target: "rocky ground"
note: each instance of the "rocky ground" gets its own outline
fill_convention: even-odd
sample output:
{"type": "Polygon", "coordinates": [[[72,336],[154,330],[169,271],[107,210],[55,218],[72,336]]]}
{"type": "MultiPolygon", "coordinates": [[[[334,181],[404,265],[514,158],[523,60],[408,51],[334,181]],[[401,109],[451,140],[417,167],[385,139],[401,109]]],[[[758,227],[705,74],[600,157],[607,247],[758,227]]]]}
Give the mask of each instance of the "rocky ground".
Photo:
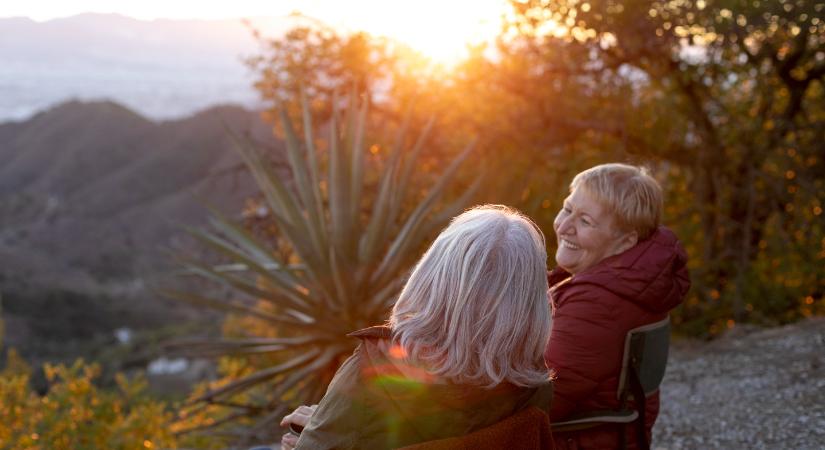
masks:
{"type": "Polygon", "coordinates": [[[730,449],[825,449],[825,318],[818,318],[779,328],[763,329],[737,327],[726,336],[709,343],[677,342],[673,345],[668,370],[662,388],[662,409],[654,430],[653,448],[662,450],[719,448],[730,449]]]}

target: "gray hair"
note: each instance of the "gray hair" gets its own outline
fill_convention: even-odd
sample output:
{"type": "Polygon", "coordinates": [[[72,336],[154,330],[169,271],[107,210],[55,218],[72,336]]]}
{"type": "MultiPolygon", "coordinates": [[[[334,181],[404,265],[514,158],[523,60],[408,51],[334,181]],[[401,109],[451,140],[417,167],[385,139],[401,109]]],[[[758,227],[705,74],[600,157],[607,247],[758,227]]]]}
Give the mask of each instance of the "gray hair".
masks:
{"type": "Polygon", "coordinates": [[[389,321],[396,341],[406,351],[408,359],[426,364],[430,372],[456,383],[492,387],[504,381],[520,386],[534,386],[547,382],[548,374],[542,356],[548,339],[551,322],[547,296],[545,237],[535,223],[521,213],[501,205],[486,205],[471,209],[456,217],[439,236],[417,264],[394,307],[389,321]]]}

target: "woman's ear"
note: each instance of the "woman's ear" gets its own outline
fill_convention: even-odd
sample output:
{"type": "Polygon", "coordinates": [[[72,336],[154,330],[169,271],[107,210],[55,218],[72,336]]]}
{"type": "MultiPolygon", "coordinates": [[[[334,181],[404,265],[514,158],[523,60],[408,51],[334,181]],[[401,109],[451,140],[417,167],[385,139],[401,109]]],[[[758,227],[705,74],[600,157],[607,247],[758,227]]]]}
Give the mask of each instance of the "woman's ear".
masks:
{"type": "Polygon", "coordinates": [[[638,234],[635,230],[628,232],[624,233],[618,238],[616,251],[615,254],[619,254],[624,252],[635,246],[638,242],[638,234]]]}

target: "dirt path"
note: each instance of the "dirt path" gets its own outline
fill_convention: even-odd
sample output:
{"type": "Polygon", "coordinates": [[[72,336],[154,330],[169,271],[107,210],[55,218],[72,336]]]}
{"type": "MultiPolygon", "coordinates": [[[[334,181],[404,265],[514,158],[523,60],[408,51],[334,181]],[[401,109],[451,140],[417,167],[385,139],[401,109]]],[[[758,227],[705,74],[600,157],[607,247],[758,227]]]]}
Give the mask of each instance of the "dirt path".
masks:
{"type": "Polygon", "coordinates": [[[766,329],[739,329],[716,341],[704,344],[678,342],[673,346],[667,373],[662,388],[662,410],[654,430],[653,449],[825,449],[825,318],[817,318],[780,328],[766,329]]]}

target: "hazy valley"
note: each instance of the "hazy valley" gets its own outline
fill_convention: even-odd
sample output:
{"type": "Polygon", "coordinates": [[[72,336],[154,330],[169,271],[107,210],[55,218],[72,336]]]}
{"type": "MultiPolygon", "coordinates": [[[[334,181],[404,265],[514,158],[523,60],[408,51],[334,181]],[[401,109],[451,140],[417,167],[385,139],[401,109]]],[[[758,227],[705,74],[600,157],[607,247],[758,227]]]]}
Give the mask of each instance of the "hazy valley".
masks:
{"type": "Polygon", "coordinates": [[[150,289],[159,278],[169,278],[176,269],[171,255],[194,249],[182,227],[203,225],[208,215],[206,204],[237,217],[245,200],[254,190],[233,147],[227,128],[237,133],[249,133],[254,139],[278,153],[270,128],[259,119],[258,113],[234,106],[213,107],[184,119],[155,123],[114,102],[70,102],[57,106],[22,122],[0,124],[0,290],[3,294],[3,317],[6,324],[6,344],[37,353],[49,353],[71,338],[87,339],[110,333],[118,327],[152,328],[192,313],[162,299],[150,289]]]}

